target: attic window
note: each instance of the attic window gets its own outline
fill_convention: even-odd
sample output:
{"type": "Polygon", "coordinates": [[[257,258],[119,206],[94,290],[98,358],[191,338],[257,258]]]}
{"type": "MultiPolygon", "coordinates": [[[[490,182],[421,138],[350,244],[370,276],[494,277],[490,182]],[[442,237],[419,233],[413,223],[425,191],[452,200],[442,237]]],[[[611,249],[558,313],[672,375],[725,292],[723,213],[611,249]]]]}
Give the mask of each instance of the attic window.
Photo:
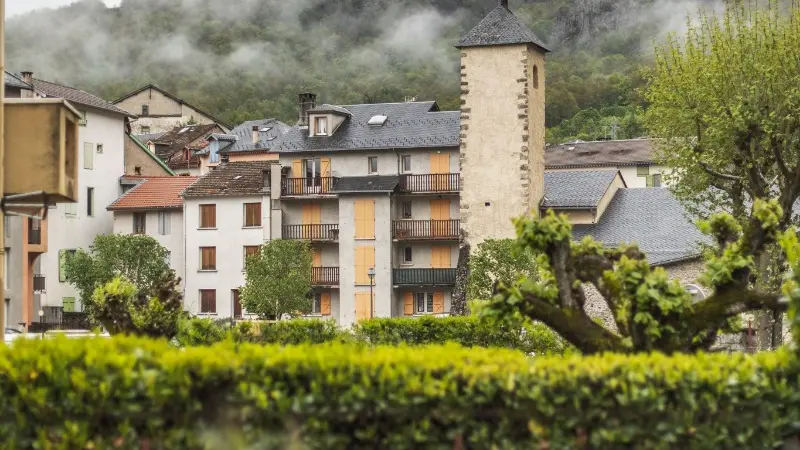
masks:
{"type": "Polygon", "coordinates": [[[258,131],[263,132],[267,132],[271,130],[271,127],[263,127],[258,131]]]}
{"type": "Polygon", "coordinates": [[[327,117],[317,117],[315,120],[315,135],[320,136],[327,136],[327,117]]]}
{"type": "Polygon", "coordinates": [[[368,122],[368,125],[373,126],[383,126],[387,120],[387,116],[383,115],[375,115],[370,118],[368,122]]]}
{"type": "Polygon", "coordinates": [[[234,177],[233,180],[238,180],[242,178],[242,176],[240,175],[238,175],[234,177]]]}

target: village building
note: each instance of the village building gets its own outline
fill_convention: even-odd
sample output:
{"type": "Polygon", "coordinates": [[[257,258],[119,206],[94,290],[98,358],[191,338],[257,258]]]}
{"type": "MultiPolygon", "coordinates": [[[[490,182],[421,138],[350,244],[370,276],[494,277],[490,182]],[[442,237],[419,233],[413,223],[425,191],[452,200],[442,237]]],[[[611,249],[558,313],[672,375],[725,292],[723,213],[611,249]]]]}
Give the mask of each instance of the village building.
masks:
{"type": "Polygon", "coordinates": [[[212,124],[179,126],[172,129],[154,139],[150,139],[143,143],[176,174],[193,175],[201,175],[201,160],[198,153],[206,148],[209,144],[207,137],[213,134],[224,134],[224,130],[219,124],[213,123],[212,124]]]}
{"type": "Polygon", "coordinates": [[[149,84],[124,95],[113,102],[114,105],[138,115],[137,120],[132,124],[133,132],[137,134],[162,133],[188,125],[204,125],[217,124],[222,128],[221,132],[226,133],[230,130],[230,127],[209,113],[185,101],[154,85],[149,84]]]}

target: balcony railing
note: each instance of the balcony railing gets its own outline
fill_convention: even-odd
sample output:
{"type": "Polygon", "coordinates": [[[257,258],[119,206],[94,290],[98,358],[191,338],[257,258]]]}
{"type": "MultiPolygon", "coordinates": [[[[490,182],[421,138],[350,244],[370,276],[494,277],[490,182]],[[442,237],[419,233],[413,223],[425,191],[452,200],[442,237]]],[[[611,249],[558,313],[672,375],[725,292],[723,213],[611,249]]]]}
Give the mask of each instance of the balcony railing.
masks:
{"type": "Polygon", "coordinates": [[[449,220],[402,220],[393,222],[392,237],[398,240],[453,240],[459,238],[460,222],[457,218],[449,220]]]}
{"type": "Polygon", "coordinates": [[[339,267],[312,267],[312,285],[319,286],[339,286],[339,267]]]}
{"type": "Polygon", "coordinates": [[[46,280],[44,275],[33,275],[33,289],[34,293],[42,293],[46,291],[46,280]]]}
{"type": "Polygon", "coordinates": [[[38,245],[41,244],[41,238],[42,240],[41,231],[41,221],[37,219],[30,218],[27,222],[28,222],[28,244],[38,245]]]}
{"type": "Polygon", "coordinates": [[[336,177],[313,177],[309,178],[306,177],[302,178],[286,178],[281,181],[281,196],[296,196],[319,195],[330,194],[333,189],[335,184],[339,179],[336,177]]]}
{"type": "Polygon", "coordinates": [[[461,189],[460,180],[460,174],[456,173],[450,173],[446,174],[403,175],[401,175],[399,191],[407,193],[430,193],[457,192],[461,189]]]}
{"type": "Polygon", "coordinates": [[[394,285],[401,286],[447,286],[455,284],[456,273],[456,269],[444,268],[432,268],[428,269],[394,269],[393,273],[394,285]]]}
{"type": "Polygon", "coordinates": [[[282,238],[289,240],[297,240],[320,241],[334,242],[338,240],[339,228],[339,224],[309,224],[307,225],[287,225],[282,227],[282,238]]]}

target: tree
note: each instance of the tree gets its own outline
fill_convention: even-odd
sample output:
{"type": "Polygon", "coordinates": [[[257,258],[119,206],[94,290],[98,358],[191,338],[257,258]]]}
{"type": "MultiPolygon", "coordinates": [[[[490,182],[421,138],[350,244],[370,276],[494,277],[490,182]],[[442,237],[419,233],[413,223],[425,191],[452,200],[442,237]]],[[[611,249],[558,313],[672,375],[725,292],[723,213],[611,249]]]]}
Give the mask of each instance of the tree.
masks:
{"type": "Polygon", "coordinates": [[[88,253],[80,249],[66,259],[64,266],[65,278],[78,290],[86,312],[91,313],[94,306],[92,299],[96,288],[104,285],[119,275],[133,284],[139,292],[151,291],[170,269],[167,260],[168,251],[150,236],[137,235],[110,234],[97,236],[88,253]]]}
{"type": "Polygon", "coordinates": [[[472,300],[490,299],[493,294],[493,289],[496,283],[502,283],[508,286],[512,285],[522,277],[536,279],[536,257],[530,249],[520,247],[515,239],[492,239],[479,243],[475,252],[470,257],[470,272],[467,285],[467,299],[472,300]]]}
{"type": "Polygon", "coordinates": [[[102,324],[112,334],[133,334],[151,337],[165,337],[169,339],[177,335],[179,322],[186,314],[183,310],[183,297],[180,291],[180,279],[175,276],[174,271],[168,269],[149,291],[143,293],[132,283],[121,276],[116,276],[110,281],[96,288],[92,297],[93,308],[89,314],[92,320],[102,324]]]}
{"type": "Polygon", "coordinates": [[[584,353],[611,351],[623,353],[657,351],[668,353],[707,350],[712,346],[719,334],[734,331],[740,314],[747,311],[765,309],[781,311],[787,309],[777,292],[766,292],[751,286],[750,279],[755,267],[753,257],[767,244],[782,236],[777,229],[783,213],[777,201],[755,200],[750,221],[745,229],[729,214],[720,212],[701,224],[701,229],[713,237],[717,245],[716,251],[707,253],[707,266],[701,281],[715,291],[710,297],[695,303],[678,281],[671,281],[663,267],[651,268],[644,254],[634,245],[609,249],[587,237],[579,243],[572,242],[571,227],[565,216],[557,217],[551,212],[542,219],[519,218],[515,222],[519,244],[543,256],[538,259],[539,279],[524,279],[511,285],[499,284],[496,295],[488,306],[482,309],[484,315],[497,318],[513,317],[517,313],[546,324],[584,353]],[[603,297],[613,315],[616,330],[607,328],[591,318],[585,310],[586,298],[583,288],[584,282],[593,285],[603,297]]]}
{"type": "MultiPolygon", "coordinates": [[[[651,74],[645,96],[650,103],[645,122],[651,136],[658,139],[661,163],[674,168],[672,189],[689,211],[706,219],[714,210],[709,205],[729,211],[744,227],[751,220],[750,207],[756,198],[776,197],[782,210],[776,229],[785,232],[792,224],[793,206],[800,195],[800,103],[800,9],[793,4],[786,15],[783,6],[773,1],[763,10],[750,1],[729,8],[721,18],[702,14],[698,25],[689,24],[689,30],[684,40],[671,35],[665,44],[656,49],[656,66],[651,74]]],[[[781,280],[768,274],[781,273],[780,252],[775,246],[758,246],[756,280],[763,286],[777,291],[781,280]]],[[[780,336],[780,316],[771,316],[773,341],[780,336]]]]}
{"type": "Polygon", "coordinates": [[[263,245],[257,254],[251,256],[247,259],[245,273],[245,284],[241,289],[242,304],[247,311],[265,318],[279,320],[285,314],[293,315],[311,313],[312,303],[310,296],[312,276],[312,254],[309,244],[301,242],[288,240],[273,240],[263,245]]]}

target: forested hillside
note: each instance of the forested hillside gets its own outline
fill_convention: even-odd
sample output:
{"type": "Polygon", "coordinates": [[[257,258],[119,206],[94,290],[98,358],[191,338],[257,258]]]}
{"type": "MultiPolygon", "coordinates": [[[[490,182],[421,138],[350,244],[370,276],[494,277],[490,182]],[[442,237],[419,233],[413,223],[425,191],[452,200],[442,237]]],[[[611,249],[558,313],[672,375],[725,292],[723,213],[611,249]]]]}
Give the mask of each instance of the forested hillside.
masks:
{"type": "MultiPolygon", "coordinates": [[[[98,0],[86,0],[61,9],[39,11],[11,19],[7,26],[7,67],[13,70],[31,70],[40,77],[81,87],[111,99],[147,83],[156,84],[232,123],[272,115],[291,122],[296,114],[296,94],[304,89],[318,93],[322,101],[340,104],[385,101],[402,101],[407,97],[436,100],[446,109],[458,108],[459,54],[452,44],[497,4],[497,0],[124,0],[119,8],[107,8],[98,0]]],[[[688,12],[696,12],[698,5],[716,6],[715,0],[510,0],[511,9],[554,49],[547,66],[547,106],[548,142],[555,142],[573,138],[595,139],[616,134],[617,139],[641,135],[637,111],[641,105],[636,90],[644,82],[640,69],[649,63],[653,38],[658,39],[670,30],[680,30],[688,12]]]]}

